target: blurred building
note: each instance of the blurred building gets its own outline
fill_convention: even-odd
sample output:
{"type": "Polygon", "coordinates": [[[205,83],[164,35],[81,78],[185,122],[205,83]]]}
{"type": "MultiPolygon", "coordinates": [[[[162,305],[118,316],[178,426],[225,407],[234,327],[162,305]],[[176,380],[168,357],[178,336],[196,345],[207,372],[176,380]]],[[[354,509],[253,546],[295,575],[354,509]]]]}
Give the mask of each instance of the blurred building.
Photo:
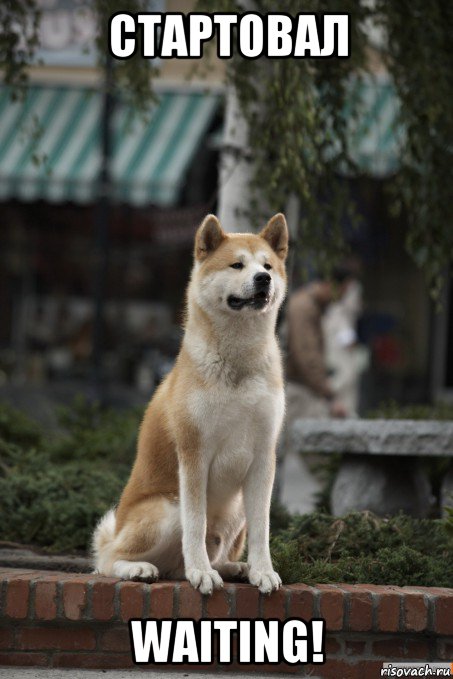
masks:
{"type": "MultiPolygon", "coordinates": [[[[39,0],[42,10],[40,49],[30,75],[30,86],[25,97],[12,103],[7,88],[0,87],[0,382],[14,378],[38,383],[51,379],[87,379],[92,361],[96,284],[100,253],[95,237],[99,220],[100,176],[102,164],[103,86],[105,75],[97,66],[93,46],[96,29],[89,2],[39,0]]],[[[223,82],[225,63],[211,56],[209,67],[194,75],[192,60],[168,59],[159,63],[155,88],[159,98],[146,118],[137,115],[119,96],[113,103],[111,122],[112,138],[108,257],[103,310],[105,326],[102,338],[103,366],[108,378],[150,390],[177,351],[184,292],[190,267],[193,234],[203,214],[216,209],[218,190],[218,158],[223,119],[223,82]]],[[[379,57],[381,37],[370,26],[372,75],[351,82],[351,96],[361,100],[361,116],[350,124],[350,146],[359,169],[358,176],[344,178],[345,190],[349,190],[363,218],[358,230],[345,222],[344,230],[354,252],[362,259],[365,312],[360,329],[362,339],[371,348],[372,366],[366,387],[365,408],[390,397],[403,401],[424,401],[453,392],[453,313],[447,289],[441,314],[435,317],[423,277],[404,250],[405,228],[404,216],[396,219],[390,215],[388,190],[399,164],[401,133],[396,124],[398,105],[393,87],[379,57]]],[[[155,11],[191,11],[193,0],[154,0],[150,4],[155,11]]]]}
{"type": "MultiPolygon", "coordinates": [[[[110,182],[106,188],[101,183],[105,73],[98,68],[94,48],[96,25],[89,2],[41,1],[40,44],[25,97],[12,101],[7,87],[0,88],[0,260],[0,377],[37,381],[53,378],[87,378],[90,369],[95,322],[96,269],[102,254],[95,243],[100,219],[99,198],[108,190],[108,265],[104,290],[102,346],[104,369],[110,379],[141,384],[145,390],[152,388],[154,364],[162,365],[174,355],[179,341],[179,325],[195,230],[206,211],[214,209],[216,203],[218,146],[212,141],[218,138],[222,119],[223,63],[213,59],[202,80],[193,75],[193,61],[161,60],[155,82],[157,101],[145,115],[137,114],[118,92],[111,105],[110,129],[111,135],[110,182]]],[[[193,2],[153,0],[149,8],[156,11],[190,11],[193,2]]]]}

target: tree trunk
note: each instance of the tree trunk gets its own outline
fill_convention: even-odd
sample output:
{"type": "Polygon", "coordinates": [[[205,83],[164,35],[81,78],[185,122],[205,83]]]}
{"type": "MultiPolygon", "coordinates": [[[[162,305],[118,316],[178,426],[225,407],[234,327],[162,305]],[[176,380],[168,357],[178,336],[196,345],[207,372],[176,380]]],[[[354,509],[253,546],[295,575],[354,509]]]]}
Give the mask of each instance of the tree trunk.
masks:
{"type": "Polygon", "coordinates": [[[241,111],[235,89],[231,84],[227,91],[224,137],[220,161],[220,179],[218,217],[224,229],[231,232],[244,232],[252,230],[251,223],[247,212],[250,205],[250,182],[253,172],[253,164],[248,143],[248,124],[241,111]]]}

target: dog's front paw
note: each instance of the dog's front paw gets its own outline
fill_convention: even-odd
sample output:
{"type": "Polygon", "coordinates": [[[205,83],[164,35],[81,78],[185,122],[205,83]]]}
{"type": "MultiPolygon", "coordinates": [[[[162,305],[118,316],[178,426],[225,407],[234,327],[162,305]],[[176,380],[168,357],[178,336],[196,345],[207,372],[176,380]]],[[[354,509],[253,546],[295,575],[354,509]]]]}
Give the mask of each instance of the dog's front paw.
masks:
{"type": "Polygon", "coordinates": [[[113,568],[113,576],[128,580],[132,580],[148,582],[155,582],[159,576],[159,572],[156,566],[148,562],[135,562],[123,560],[119,560],[114,563],[113,568]]]}
{"type": "Polygon", "coordinates": [[[257,586],[262,594],[269,594],[273,591],[279,589],[282,584],[281,578],[276,572],[271,569],[267,570],[258,570],[254,568],[250,568],[249,573],[249,582],[253,585],[257,586]]]}
{"type": "Polygon", "coordinates": [[[230,579],[247,579],[249,572],[249,568],[247,563],[243,562],[225,562],[218,567],[219,572],[223,579],[227,580],[230,579]]]}
{"type": "Polygon", "coordinates": [[[199,590],[202,594],[209,595],[213,593],[213,589],[219,589],[223,587],[223,580],[217,571],[213,569],[205,570],[194,568],[190,568],[186,570],[186,577],[193,587],[199,590]]]}

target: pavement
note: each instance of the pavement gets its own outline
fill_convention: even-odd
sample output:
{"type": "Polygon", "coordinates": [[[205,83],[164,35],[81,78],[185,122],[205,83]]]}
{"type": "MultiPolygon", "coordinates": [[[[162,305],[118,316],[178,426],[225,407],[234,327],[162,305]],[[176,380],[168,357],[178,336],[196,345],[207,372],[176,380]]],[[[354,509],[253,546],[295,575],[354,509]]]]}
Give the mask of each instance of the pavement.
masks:
{"type": "MultiPolygon", "coordinates": [[[[65,669],[31,668],[24,668],[0,667],[0,678],[11,679],[103,679],[107,676],[112,679],[136,679],[142,675],[144,669],[132,670],[91,670],[71,668],[65,669]]],[[[220,679],[250,679],[250,677],[259,677],[268,676],[277,679],[287,679],[289,674],[264,673],[220,672],[216,671],[205,673],[185,670],[177,671],[167,671],[160,668],[155,670],[146,668],[146,676],[153,675],[167,679],[205,679],[210,676],[220,679]]],[[[310,679],[317,679],[311,675],[310,679]]]]}

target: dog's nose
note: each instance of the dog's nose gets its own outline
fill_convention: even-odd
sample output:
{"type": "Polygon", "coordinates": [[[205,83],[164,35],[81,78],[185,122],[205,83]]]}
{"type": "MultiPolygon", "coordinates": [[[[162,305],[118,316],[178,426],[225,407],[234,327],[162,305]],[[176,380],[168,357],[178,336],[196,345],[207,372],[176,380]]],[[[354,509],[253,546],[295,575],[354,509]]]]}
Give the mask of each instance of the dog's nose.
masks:
{"type": "Polygon", "coordinates": [[[265,272],[260,272],[256,274],[255,274],[254,278],[255,286],[259,288],[265,288],[269,286],[271,279],[271,277],[269,273],[265,272]]]}

